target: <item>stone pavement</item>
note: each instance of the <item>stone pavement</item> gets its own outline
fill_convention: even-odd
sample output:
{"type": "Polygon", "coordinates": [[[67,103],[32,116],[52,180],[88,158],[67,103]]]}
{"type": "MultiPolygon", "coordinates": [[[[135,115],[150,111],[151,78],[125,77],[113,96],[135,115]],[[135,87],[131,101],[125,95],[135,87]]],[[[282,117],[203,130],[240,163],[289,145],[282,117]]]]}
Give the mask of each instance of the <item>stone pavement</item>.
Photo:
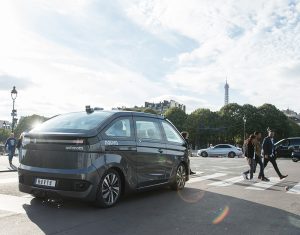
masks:
{"type": "Polygon", "coordinates": [[[19,164],[19,161],[18,156],[14,156],[13,160],[12,161],[12,166],[10,166],[8,160],[8,156],[6,155],[0,155],[0,172],[6,172],[17,171],[17,168],[19,164]]]}

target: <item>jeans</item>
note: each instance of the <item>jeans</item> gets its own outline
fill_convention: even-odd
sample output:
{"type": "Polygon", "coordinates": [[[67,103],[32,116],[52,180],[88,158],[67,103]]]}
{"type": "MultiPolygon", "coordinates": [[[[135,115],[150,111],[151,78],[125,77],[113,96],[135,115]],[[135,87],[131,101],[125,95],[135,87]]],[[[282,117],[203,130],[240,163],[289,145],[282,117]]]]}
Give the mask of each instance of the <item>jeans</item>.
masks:
{"type": "Polygon", "coordinates": [[[256,162],[260,165],[260,169],[259,176],[260,177],[264,178],[264,165],[262,161],[262,158],[260,156],[256,156],[255,161],[256,159],[256,162]]]}
{"type": "Polygon", "coordinates": [[[249,165],[250,169],[244,172],[245,173],[242,173],[246,175],[250,173],[250,179],[254,178],[253,177],[253,174],[255,169],[255,165],[256,163],[255,159],[249,158],[247,158],[247,161],[249,165]]]}
{"type": "Polygon", "coordinates": [[[9,162],[12,162],[13,157],[15,153],[15,149],[10,149],[12,150],[9,150],[8,154],[8,158],[9,162]]]}
{"type": "Polygon", "coordinates": [[[282,176],[281,172],[280,172],[276,162],[275,157],[267,156],[267,159],[265,155],[264,162],[264,168],[266,167],[269,161],[271,162],[275,170],[279,177],[283,177],[282,176]]]}

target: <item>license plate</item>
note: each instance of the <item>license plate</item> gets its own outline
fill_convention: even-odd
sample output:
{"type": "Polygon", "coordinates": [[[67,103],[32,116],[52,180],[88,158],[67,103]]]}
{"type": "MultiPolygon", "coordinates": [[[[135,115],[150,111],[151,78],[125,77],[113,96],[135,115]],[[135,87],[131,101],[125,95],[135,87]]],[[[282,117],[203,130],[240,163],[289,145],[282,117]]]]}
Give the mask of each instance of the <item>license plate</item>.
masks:
{"type": "Polygon", "coordinates": [[[55,187],[56,183],[56,180],[45,179],[37,178],[36,179],[35,184],[38,185],[50,187],[55,187]]]}

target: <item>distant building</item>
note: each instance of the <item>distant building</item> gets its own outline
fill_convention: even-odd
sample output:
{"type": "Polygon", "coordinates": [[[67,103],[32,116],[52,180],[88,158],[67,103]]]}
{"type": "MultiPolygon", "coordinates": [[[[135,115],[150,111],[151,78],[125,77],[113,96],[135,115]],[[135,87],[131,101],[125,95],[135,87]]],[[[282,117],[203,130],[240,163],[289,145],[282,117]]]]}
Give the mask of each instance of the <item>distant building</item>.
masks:
{"type": "Polygon", "coordinates": [[[166,100],[162,101],[164,102],[153,103],[149,102],[145,102],[145,108],[149,108],[152,109],[161,114],[165,112],[167,109],[175,107],[179,108],[185,112],[186,112],[186,106],[177,102],[173,100],[168,101],[166,100]]]}
{"type": "Polygon", "coordinates": [[[300,113],[298,114],[294,111],[289,109],[289,108],[286,110],[282,110],[283,113],[288,117],[294,121],[298,124],[300,125],[300,113]]]}
{"type": "Polygon", "coordinates": [[[225,105],[228,105],[229,103],[229,86],[227,82],[227,78],[226,81],[226,83],[224,87],[225,89],[225,100],[224,98],[225,102],[224,101],[225,105]]]}

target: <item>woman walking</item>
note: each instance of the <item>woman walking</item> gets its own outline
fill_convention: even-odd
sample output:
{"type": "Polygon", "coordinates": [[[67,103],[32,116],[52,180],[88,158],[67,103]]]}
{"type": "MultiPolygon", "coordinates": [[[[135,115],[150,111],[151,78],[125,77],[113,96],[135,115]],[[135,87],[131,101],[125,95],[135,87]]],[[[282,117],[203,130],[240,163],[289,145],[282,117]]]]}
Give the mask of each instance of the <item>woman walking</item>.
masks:
{"type": "Polygon", "coordinates": [[[247,161],[249,165],[250,169],[242,173],[243,176],[245,180],[252,180],[256,162],[255,161],[255,152],[256,136],[254,135],[250,135],[250,137],[246,140],[245,149],[245,156],[247,157],[247,161]],[[248,178],[248,174],[250,173],[250,178],[248,178]]]}

